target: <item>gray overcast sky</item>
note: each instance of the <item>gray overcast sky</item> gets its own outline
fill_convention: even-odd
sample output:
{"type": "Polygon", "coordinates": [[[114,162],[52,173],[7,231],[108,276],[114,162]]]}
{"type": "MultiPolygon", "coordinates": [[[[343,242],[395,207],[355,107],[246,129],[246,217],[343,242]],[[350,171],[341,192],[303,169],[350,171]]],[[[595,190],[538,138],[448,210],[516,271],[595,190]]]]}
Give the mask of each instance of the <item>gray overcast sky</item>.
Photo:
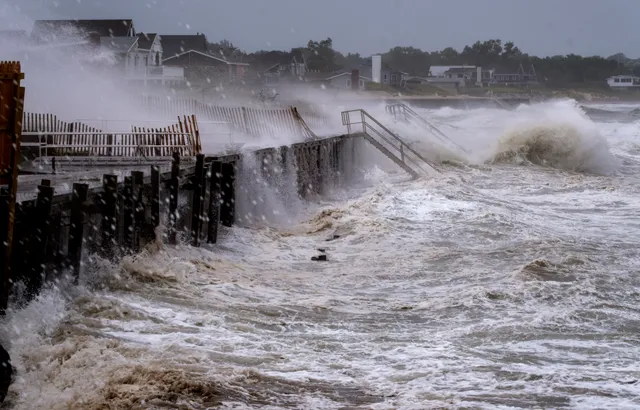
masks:
{"type": "Polygon", "coordinates": [[[10,21],[13,25],[24,24],[24,19],[16,17],[15,7],[31,19],[52,18],[132,18],[138,31],[172,34],[203,32],[212,42],[226,38],[245,51],[264,49],[288,49],[305,44],[310,39],[319,40],[330,36],[334,42],[334,48],[342,52],[359,52],[364,55],[386,51],[395,45],[408,45],[432,51],[451,46],[459,49],[478,40],[497,38],[514,41],[524,52],[538,55],[575,54],[607,56],[622,51],[630,57],[640,57],[640,0],[351,0],[50,0],[0,0],[0,22],[10,21]]]}

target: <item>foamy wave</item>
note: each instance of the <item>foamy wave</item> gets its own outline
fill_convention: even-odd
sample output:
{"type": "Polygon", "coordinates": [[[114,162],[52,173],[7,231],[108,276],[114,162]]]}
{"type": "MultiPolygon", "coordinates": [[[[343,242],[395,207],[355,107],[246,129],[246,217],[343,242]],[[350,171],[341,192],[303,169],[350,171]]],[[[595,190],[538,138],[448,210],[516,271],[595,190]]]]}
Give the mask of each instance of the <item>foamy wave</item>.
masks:
{"type": "Polygon", "coordinates": [[[610,152],[607,142],[594,130],[584,130],[573,124],[565,123],[549,123],[529,126],[509,132],[500,139],[497,152],[492,160],[493,163],[528,163],[562,169],[599,174],[608,173],[615,169],[615,159],[610,152]]]}

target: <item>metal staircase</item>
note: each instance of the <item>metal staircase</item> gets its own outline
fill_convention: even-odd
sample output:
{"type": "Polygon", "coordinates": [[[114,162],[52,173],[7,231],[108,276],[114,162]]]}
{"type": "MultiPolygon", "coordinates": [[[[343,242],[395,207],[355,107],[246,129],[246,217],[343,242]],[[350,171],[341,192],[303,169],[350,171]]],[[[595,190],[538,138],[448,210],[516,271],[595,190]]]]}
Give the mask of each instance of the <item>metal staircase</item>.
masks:
{"type": "Polygon", "coordinates": [[[426,127],[440,142],[446,145],[451,145],[469,155],[470,151],[456,143],[447,136],[430,122],[415,112],[415,111],[405,104],[401,103],[386,105],[386,111],[397,120],[400,120],[417,123],[426,127]]]}
{"type": "Polygon", "coordinates": [[[342,112],[342,124],[346,126],[349,134],[361,132],[366,140],[368,141],[386,156],[408,173],[415,179],[424,174],[428,175],[432,175],[439,172],[431,163],[417,152],[408,144],[374,118],[367,111],[360,109],[342,112]],[[362,130],[358,130],[359,126],[362,130]]]}

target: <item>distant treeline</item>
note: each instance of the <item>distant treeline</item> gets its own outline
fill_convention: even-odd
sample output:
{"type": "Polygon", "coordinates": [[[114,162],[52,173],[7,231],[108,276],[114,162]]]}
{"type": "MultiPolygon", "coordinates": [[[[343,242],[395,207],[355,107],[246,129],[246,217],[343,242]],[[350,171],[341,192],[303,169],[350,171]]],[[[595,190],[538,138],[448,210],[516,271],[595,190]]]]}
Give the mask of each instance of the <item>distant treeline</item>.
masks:
{"type": "MultiPolygon", "coordinates": [[[[534,65],[539,81],[551,87],[606,86],[605,79],[613,75],[624,74],[640,75],[640,60],[632,60],[620,53],[609,57],[593,56],[585,57],[573,54],[540,58],[524,53],[511,41],[504,43],[498,39],[484,41],[477,41],[472,45],[464,47],[462,51],[449,47],[439,51],[429,52],[413,47],[395,47],[383,54],[383,64],[386,68],[403,71],[415,76],[427,76],[432,65],[470,65],[496,69],[500,73],[516,72],[521,63],[526,72],[534,65]]],[[[212,50],[258,66],[262,66],[282,61],[293,53],[305,52],[310,70],[331,71],[358,67],[368,58],[356,53],[343,54],[333,49],[333,43],[331,38],[319,41],[309,41],[306,47],[297,48],[290,51],[271,51],[263,50],[253,53],[244,53],[227,40],[209,44],[212,50]]]]}

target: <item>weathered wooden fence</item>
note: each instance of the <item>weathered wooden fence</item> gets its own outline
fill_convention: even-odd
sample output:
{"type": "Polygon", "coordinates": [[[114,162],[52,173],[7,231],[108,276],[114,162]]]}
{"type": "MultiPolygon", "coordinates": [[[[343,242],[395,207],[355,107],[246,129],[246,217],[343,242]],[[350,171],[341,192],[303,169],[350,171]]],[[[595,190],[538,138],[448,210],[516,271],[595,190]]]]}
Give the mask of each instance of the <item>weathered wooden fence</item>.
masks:
{"type": "Polygon", "coordinates": [[[187,112],[194,113],[203,120],[230,122],[235,132],[256,136],[276,136],[286,133],[303,136],[306,140],[318,138],[310,128],[319,128],[329,124],[330,120],[325,117],[308,113],[302,114],[294,107],[274,109],[261,109],[242,107],[231,107],[215,106],[202,103],[194,99],[182,98],[171,99],[159,96],[139,96],[135,103],[150,112],[165,116],[181,115],[187,112]]]}
{"type": "Polygon", "coordinates": [[[25,113],[23,117],[23,148],[27,150],[35,157],[62,156],[102,156],[133,157],[138,156],[155,157],[170,156],[177,151],[181,155],[193,156],[200,153],[202,149],[198,125],[195,115],[179,117],[177,123],[161,128],[150,128],[133,126],[131,132],[116,132],[104,131],[79,121],[67,122],[58,119],[54,114],[25,113]]]}

